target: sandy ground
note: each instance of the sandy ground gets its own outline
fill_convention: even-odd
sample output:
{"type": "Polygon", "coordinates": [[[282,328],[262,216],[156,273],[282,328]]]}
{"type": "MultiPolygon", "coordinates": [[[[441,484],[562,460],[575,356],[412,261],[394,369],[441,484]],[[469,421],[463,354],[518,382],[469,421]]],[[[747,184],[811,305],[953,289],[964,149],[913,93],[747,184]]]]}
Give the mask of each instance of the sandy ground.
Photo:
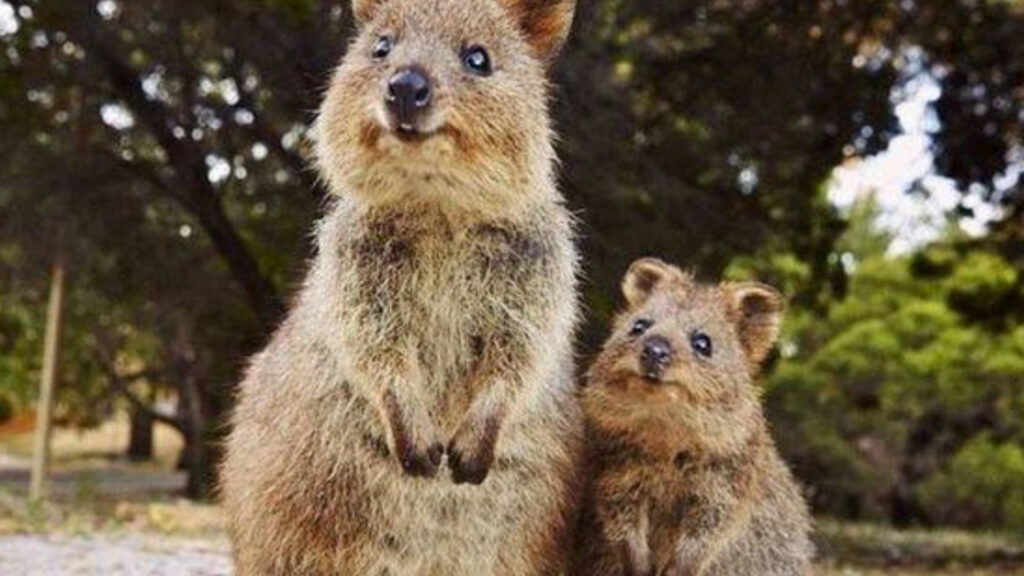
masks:
{"type": "Polygon", "coordinates": [[[226,576],[233,573],[226,543],[218,542],[213,543],[177,538],[133,535],[90,538],[62,536],[30,535],[0,536],[0,575],[12,576],[226,576]]]}
{"type": "Polygon", "coordinates": [[[215,507],[195,504],[180,499],[186,476],[173,468],[181,442],[173,432],[163,428],[157,428],[157,461],[147,465],[130,464],[115,458],[127,443],[126,422],[116,421],[86,433],[58,429],[53,442],[54,462],[46,484],[50,504],[35,513],[24,504],[28,480],[31,422],[21,427],[27,430],[10,430],[13,426],[0,427],[0,576],[227,576],[233,573],[227,540],[215,507]]]}

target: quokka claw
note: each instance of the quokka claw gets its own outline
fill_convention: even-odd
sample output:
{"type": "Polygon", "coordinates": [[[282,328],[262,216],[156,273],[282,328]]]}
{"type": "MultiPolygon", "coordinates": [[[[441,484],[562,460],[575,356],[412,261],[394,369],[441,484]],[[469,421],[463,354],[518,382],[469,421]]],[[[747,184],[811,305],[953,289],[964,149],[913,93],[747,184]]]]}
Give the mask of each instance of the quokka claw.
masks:
{"type": "Polygon", "coordinates": [[[400,462],[405,473],[410,476],[417,477],[431,478],[435,476],[440,466],[443,454],[443,448],[440,443],[436,443],[422,453],[410,450],[400,455],[400,462]]]}

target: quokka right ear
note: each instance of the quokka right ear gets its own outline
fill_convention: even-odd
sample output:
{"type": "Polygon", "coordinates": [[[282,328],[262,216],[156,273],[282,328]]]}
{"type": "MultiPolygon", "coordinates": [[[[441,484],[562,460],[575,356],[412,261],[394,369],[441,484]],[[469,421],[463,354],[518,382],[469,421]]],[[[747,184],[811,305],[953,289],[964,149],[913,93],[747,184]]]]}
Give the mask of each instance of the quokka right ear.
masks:
{"type": "Polygon", "coordinates": [[[386,0],[352,0],[352,6],[353,14],[357,24],[361,25],[372,19],[373,14],[377,7],[386,0]]]}
{"type": "Polygon", "coordinates": [[[648,257],[634,261],[629,268],[622,281],[622,292],[628,304],[632,307],[638,306],[645,302],[658,285],[672,276],[680,274],[678,269],[657,258],[648,257]]]}
{"type": "Polygon", "coordinates": [[[775,289],[770,286],[756,282],[726,283],[725,285],[729,300],[728,305],[731,316],[736,325],[737,334],[745,353],[754,366],[758,366],[767,358],[778,338],[782,318],[786,305],[784,297],[775,289]]]}
{"type": "Polygon", "coordinates": [[[508,10],[516,21],[536,55],[543,61],[550,61],[555,57],[568,37],[571,29],[576,7],[576,0],[498,0],[508,10]]]}

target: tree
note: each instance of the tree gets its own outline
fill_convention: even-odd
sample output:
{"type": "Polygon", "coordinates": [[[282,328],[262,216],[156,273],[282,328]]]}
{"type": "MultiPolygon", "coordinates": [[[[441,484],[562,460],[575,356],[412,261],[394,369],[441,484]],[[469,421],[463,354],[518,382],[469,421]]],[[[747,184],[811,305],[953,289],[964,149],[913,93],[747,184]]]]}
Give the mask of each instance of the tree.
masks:
{"type": "MultiPolygon", "coordinates": [[[[183,401],[177,415],[156,414],[186,429],[196,494],[209,485],[212,442],[245,356],[258,348],[273,328],[309,250],[307,235],[326,193],[309,167],[303,140],[331,71],[353,27],[348,2],[315,0],[157,0],[142,4],[113,0],[3,0],[14,9],[16,30],[0,33],[0,232],[0,349],[20,355],[34,343],[42,280],[36,273],[52,249],[50,239],[70,238],[69,369],[60,398],[67,415],[103,396],[140,409],[150,407],[145,394],[172,391],[183,401]]],[[[847,290],[847,271],[836,247],[846,222],[827,200],[824,186],[833,167],[846,158],[878,150],[895,131],[890,98],[910,73],[932,73],[943,88],[935,141],[939,165],[965,188],[983,186],[985,201],[1006,207],[1006,216],[985,247],[1015,269],[1018,294],[1024,267],[1019,185],[1002,178],[1021,144],[1021,34],[1024,18],[1016,2],[878,2],[727,0],[689,2],[599,0],[582,4],[577,32],[556,70],[555,108],[566,195],[581,215],[588,317],[581,348],[592,351],[603,336],[620,276],[632,258],[654,253],[712,276],[729,269],[768,272],[787,284],[810,338],[828,338],[813,326],[847,290]],[[924,55],[914,63],[907,56],[914,48],[924,55]]],[[[0,368],[23,379],[33,360],[0,360],[0,368]]]]}
{"type": "MultiPolygon", "coordinates": [[[[74,237],[72,305],[80,316],[76,327],[83,333],[81,355],[70,362],[81,369],[68,374],[60,396],[69,407],[93,407],[94,417],[103,416],[89,400],[110,392],[139,401],[131,390],[140,384],[178,390],[182,411],[175,417],[160,416],[184,431],[191,470],[189,492],[200,495],[211,485],[211,447],[220,414],[227,408],[227,385],[237,378],[238,359],[257,346],[281,313],[278,284],[302,263],[303,237],[319,193],[299,153],[297,123],[290,110],[312,110],[316,93],[297,58],[281,60],[252,35],[251,25],[274,27],[279,43],[292,43],[294,54],[331,32],[342,13],[318,22],[291,16],[288,7],[223,4],[218,11],[175,3],[142,8],[112,3],[18,2],[19,32],[4,40],[7,58],[2,61],[5,93],[0,115],[12,121],[1,137],[13,160],[5,168],[0,194],[5,194],[2,226],[14,269],[10,285],[16,292],[37,290],[31,270],[53,250],[37,237],[74,237]],[[142,365],[147,379],[125,378],[125,365],[142,365]],[[295,29],[282,31],[273,16],[284,14],[295,29]],[[285,108],[290,116],[278,117],[277,105],[285,108]],[[239,288],[225,291],[224,278],[239,288]],[[137,341],[156,343],[140,351],[137,341]],[[239,309],[237,302],[247,302],[249,313],[239,309]],[[183,42],[168,44],[168,34],[183,42]],[[295,195],[297,181],[306,189],[295,195]]],[[[317,49],[330,50],[333,43],[324,40],[317,49]]],[[[135,409],[148,408],[144,402],[133,401],[135,409]]]]}
{"type": "Polygon", "coordinates": [[[1020,529],[1019,484],[1013,482],[1019,453],[1024,447],[1022,430],[1024,375],[1024,330],[1001,322],[978,322],[977,310],[991,320],[991,308],[980,303],[1002,303],[1015,291],[1016,277],[1008,263],[969,242],[943,240],[910,257],[892,257],[867,233],[862,210],[838,245],[858,247],[846,295],[831,303],[825,316],[795,312],[795,322],[788,323],[783,358],[768,382],[767,401],[781,447],[800,477],[809,483],[816,509],[845,517],[891,520],[897,524],[940,523],[1020,529]],[[992,455],[983,467],[976,464],[992,455]]]}

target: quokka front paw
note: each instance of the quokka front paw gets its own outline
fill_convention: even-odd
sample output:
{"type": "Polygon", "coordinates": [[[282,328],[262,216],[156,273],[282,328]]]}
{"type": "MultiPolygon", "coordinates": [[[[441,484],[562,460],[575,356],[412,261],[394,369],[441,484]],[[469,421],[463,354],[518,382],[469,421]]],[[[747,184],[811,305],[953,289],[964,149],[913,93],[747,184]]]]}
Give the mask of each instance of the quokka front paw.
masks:
{"type": "Polygon", "coordinates": [[[429,478],[435,476],[440,466],[444,453],[444,447],[436,430],[425,414],[418,418],[413,417],[414,412],[404,412],[394,395],[389,392],[384,395],[384,408],[391,434],[390,440],[392,452],[397,458],[405,473],[411,476],[429,478]]]}
{"type": "Polygon", "coordinates": [[[407,448],[396,446],[396,450],[403,470],[410,476],[430,478],[435,476],[439,468],[444,452],[443,444],[436,442],[423,449],[407,448]]]}
{"type": "Polygon", "coordinates": [[[495,447],[498,433],[498,421],[493,418],[486,418],[479,421],[467,421],[462,424],[449,443],[447,450],[449,467],[451,468],[452,480],[457,484],[468,483],[474,485],[478,485],[484,482],[493,464],[495,447]]]}

